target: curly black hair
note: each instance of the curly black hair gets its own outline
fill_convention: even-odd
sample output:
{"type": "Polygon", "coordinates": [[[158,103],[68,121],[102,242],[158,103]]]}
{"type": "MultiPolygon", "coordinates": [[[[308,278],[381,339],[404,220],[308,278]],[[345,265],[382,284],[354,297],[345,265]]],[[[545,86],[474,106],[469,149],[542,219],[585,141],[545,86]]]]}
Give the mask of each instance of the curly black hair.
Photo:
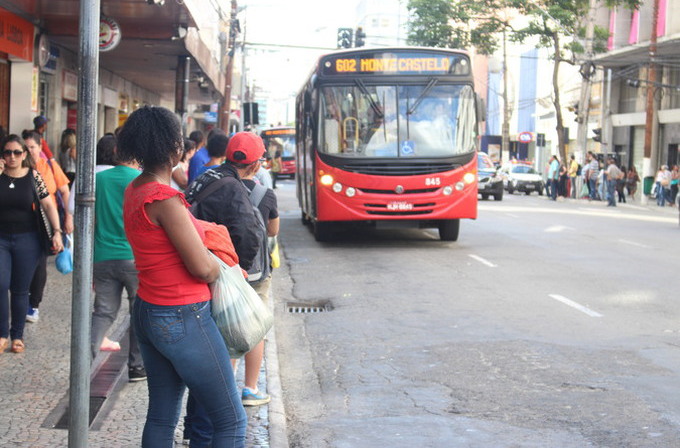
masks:
{"type": "Polygon", "coordinates": [[[137,160],[145,170],[150,170],[177,162],[183,151],[183,140],[181,124],[177,116],[171,111],[163,107],[145,106],[130,114],[118,136],[118,151],[122,160],[137,160]]]}

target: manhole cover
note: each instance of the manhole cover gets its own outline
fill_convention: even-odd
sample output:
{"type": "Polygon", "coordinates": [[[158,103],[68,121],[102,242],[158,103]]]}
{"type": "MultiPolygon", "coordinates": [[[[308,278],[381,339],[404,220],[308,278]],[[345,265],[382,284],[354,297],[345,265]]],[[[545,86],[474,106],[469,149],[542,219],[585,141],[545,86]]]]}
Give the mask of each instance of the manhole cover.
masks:
{"type": "Polygon", "coordinates": [[[286,310],[290,313],[318,313],[332,311],[333,307],[330,302],[308,303],[296,303],[288,302],[286,305],[286,310]]]}

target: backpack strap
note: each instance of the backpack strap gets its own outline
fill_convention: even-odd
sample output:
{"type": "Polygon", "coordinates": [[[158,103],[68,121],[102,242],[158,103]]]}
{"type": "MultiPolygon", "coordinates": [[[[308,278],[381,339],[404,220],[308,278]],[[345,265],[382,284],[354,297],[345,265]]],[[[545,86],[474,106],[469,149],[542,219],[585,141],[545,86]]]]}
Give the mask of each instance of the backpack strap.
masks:
{"type": "Polygon", "coordinates": [[[223,177],[215,180],[209,184],[201,191],[199,193],[193,200],[191,205],[194,206],[201,202],[208,196],[222,186],[228,182],[229,178],[227,175],[223,177]]]}
{"type": "Polygon", "coordinates": [[[268,188],[260,184],[255,183],[253,190],[249,190],[250,192],[250,200],[254,207],[258,207],[260,203],[266,194],[268,189],[268,188]]]}

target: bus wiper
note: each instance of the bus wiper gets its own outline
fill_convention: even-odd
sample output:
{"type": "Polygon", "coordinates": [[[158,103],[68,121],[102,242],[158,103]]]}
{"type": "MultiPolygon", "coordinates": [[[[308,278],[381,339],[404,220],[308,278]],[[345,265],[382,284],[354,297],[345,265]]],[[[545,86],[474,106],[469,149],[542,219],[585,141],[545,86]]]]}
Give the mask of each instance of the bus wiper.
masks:
{"type": "Polygon", "coordinates": [[[367,98],[371,107],[379,118],[383,118],[384,114],[381,109],[379,105],[374,101],[366,87],[363,82],[358,78],[355,82],[357,86],[358,86],[360,90],[367,98]]]}
{"type": "Polygon", "coordinates": [[[435,78],[431,78],[430,80],[420,95],[416,100],[411,107],[407,112],[407,116],[413,114],[419,105],[427,94],[439,81],[435,78]]]}

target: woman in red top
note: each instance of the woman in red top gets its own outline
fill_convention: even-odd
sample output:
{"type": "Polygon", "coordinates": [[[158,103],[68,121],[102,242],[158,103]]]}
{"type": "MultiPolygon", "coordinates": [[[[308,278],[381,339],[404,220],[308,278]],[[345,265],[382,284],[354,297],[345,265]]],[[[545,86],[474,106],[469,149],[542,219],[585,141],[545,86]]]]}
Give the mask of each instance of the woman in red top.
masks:
{"type": "Polygon", "coordinates": [[[180,122],[172,112],[164,108],[145,106],[130,115],[119,135],[118,148],[124,158],[135,159],[144,167],[143,173],[130,183],[125,193],[124,210],[125,230],[134,254],[139,280],[139,287],[132,314],[132,326],[138,340],[148,378],[149,406],[142,441],[142,447],[172,447],[174,432],[179,416],[185,384],[207,410],[215,429],[212,447],[241,447],[245,445],[246,416],[237,389],[226,346],[211,315],[211,295],[208,284],[218,277],[219,268],[204,246],[205,233],[199,221],[193,218],[182,193],[170,187],[172,169],[181,158],[183,146],[180,122]]]}

